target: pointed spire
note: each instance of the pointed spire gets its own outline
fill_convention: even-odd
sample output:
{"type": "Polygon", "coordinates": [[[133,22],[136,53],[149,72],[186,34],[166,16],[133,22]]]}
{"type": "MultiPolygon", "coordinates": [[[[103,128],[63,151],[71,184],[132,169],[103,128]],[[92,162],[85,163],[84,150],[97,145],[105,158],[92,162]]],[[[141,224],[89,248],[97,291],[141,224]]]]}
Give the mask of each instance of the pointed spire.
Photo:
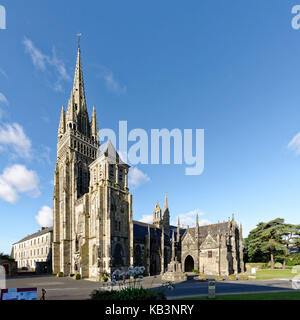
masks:
{"type": "Polygon", "coordinates": [[[196,220],[196,227],[199,228],[199,216],[197,213],[196,220]]]}
{"type": "Polygon", "coordinates": [[[177,242],[180,242],[180,220],[178,216],[177,234],[177,242]]]}
{"type": "Polygon", "coordinates": [[[59,135],[64,134],[66,130],[66,126],[65,111],[64,106],[62,106],[60,121],[59,126],[58,133],[59,135]]]}
{"type": "Polygon", "coordinates": [[[93,106],[93,110],[91,124],[91,134],[93,138],[94,136],[95,141],[99,142],[98,141],[98,128],[96,114],[95,106],[93,106]]]}
{"type": "Polygon", "coordinates": [[[81,51],[79,46],[78,46],[76,66],[75,70],[73,86],[71,93],[70,99],[68,104],[67,117],[67,121],[75,122],[77,130],[88,137],[90,134],[88,113],[87,112],[85,95],[83,75],[82,69],[81,58],[81,51]]]}
{"type": "Polygon", "coordinates": [[[172,233],[172,256],[171,260],[174,261],[175,259],[175,239],[174,230],[172,233]]]}
{"type": "Polygon", "coordinates": [[[167,208],[168,210],[168,203],[167,192],[165,195],[165,199],[164,212],[167,208]]]}
{"type": "Polygon", "coordinates": [[[74,103],[74,98],[73,93],[71,93],[71,97],[69,101],[67,112],[66,118],[68,127],[70,122],[72,125],[77,123],[76,114],[74,103]]]}

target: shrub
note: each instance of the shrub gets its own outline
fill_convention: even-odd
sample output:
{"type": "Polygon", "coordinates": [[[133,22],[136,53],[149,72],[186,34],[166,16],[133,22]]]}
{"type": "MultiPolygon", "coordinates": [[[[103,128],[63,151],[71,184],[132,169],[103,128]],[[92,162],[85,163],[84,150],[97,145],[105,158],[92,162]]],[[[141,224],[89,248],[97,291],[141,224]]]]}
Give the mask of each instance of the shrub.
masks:
{"type": "Polygon", "coordinates": [[[105,275],[104,275],[101,277],[101,281],[106,282],[108,281],[108,277],[105,275]]]}
{"type": "Polygon", "coordinates": [[[200,271],[196,269],[195,268],[192,272],[196,274],[200,273],[198,272],[200,271]]]}
{"type": "Polygon", "coordinates": [[[64,277],[64,273],[62,272],[58,272],[57,275],[57,277],[64,277]]]}
{"type": "Polygon", "coordinates": [[[80,280],[81,279],[81,275],[77,273],[73,276],[74,281],[75,280],[80,280]]]}
{"type": "Polygon", "coordinates": [[[228,276],[228,280],[232,281],[237,280],[237,276],[234,274],[232,274],[228,276]]]}
{"type": "Polygon", "coordinates": [[[278,262],[276,262],[274,266],[275,269],[282,269],[283,267],[282,263],[278,262]]]}
{"type": "Polygon", "coordinates": [[[249,280],[249,276],[247,275],[239,275],[238,278],[238,280],[249,280]]]}
{"type": "Polygon", "coordinates": [[[118,291],[113,290],[109,291],[106,291],[94,290],[91,295],[91,299],[94,300],[134,300],[138,301],[145,300],[166,300],[165,294],[164,291],[160,290],[156,291],[150,289],[140,288],[134,288],[130,287],[128,288],[124,288],[118,291]]]}
{"type": "Polygon", "coordinates": [[[206,281],[206,276],[204,275],[199,275],[198,280],[201,281],[206,281]]]}
{"type": "Polygon", "coordinates": [[[224,279],[224,277],[222,276],[217,275],[215,278],[216,281],[223,281],[224,279]]]}
{"type": "Polygon", "coordinates": [[[293,266],[300,265],[300,253],[296,254],[298,253],[294,254],[293,254],[287,257],[286,265],[289,266],[293,266]]]}

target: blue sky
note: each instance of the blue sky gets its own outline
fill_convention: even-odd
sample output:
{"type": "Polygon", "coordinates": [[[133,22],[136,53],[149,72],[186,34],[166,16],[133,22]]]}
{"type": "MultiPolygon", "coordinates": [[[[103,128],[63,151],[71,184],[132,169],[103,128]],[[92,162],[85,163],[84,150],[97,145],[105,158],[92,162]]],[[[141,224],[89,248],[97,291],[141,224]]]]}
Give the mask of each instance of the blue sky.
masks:
{"type": "Polygon", "coordinates": [[[70,1],[43,0],[11,1],[0,0],[7,12],[7,30],[0,30],[0,188],[0,251],[10,252],[11,244],[40,228],[36,219],[39,211],[48,212],[48,207],[52,207],[53,175],[56,158],[57,129],[62,105],[66,105],[71,91],[76,55],[76,33],[82,32],[81,48],[87,100],[90,114],[94,103],[96,107],[99,127],[117,129],[119,120],[127,120],[129,129],[142,128],[146,130],[166,128],[193,129],[205,129],[205,172],[199,176],[185,176],[185,165],[146,165],[137,167],[149,178],[133,190],[135,220],[151,214],[158,199],[163,207],[164,193],[168,192],[170,212],[173,220],[180,214],[187,223],[199,211],[201,220],[214,223],[225,220],[234,213],[238,221],[242,222],[245,236],[259,222],[281,217],[292,223],[299,223],[300,203],[300,176],[299,137],[288,147],[293,138],[300,132],[300,32],[291,28],[293,1],[230,0],[222,1],[151,1],[147,0],[115,1],[70,1]]]}

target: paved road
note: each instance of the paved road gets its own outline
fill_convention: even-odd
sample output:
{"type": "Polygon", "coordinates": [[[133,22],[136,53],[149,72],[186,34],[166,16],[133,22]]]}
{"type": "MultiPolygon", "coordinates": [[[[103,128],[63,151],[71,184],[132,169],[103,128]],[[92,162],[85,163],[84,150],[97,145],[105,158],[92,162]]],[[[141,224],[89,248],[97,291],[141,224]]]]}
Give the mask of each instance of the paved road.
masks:
{"type": "MultiPolygon", "coordinates": [[[[54,276],[34,276],[30,277],[25,277],[11,278],[6,281],[7,288],[38,288],[38,296],[41,297],[41,289],[45,288],[47,292],[46,296],[47,300],[77,300],[88,299],[91,292],[96,289],[99,289],[102,285],[101,283],[85,280],[80,280],[76,281],[71,278],[58,278],[54,276]]],[[[282,279],[284,280],[258,280],[217,282],[216,289],[217,294],[255,292],[267,292],[289,290],[293,290],[290,281],[282,279]]],[[[166,293],[169,299],[175,298],[202,295],[207,295],[208,286],[207,282],[202,282],[192,279],[188,281],[176,284],[174,290],[167,290],[166,293]]],[[[143,287],[152,288],[159,288],[161,285],[161,278],[159,277],[147,277],[142,282],[143,287]]]]}

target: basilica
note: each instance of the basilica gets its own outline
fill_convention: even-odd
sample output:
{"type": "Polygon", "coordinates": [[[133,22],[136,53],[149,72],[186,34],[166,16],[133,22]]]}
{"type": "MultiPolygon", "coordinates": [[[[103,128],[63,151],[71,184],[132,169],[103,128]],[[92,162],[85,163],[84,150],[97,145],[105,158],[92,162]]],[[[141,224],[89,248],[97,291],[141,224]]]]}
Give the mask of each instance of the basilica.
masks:
{"type": "Polygon", "coordinates": [[[65,276],[79,273],[82,277],[98,280],[105,274],[109,275],[116,269],[127,270],[129,266],[145,266],[147,275],[165,274],[176,261],[180,266],[180,272],[184,273],[196,270],[204,274],[217,275],[238,274],[244,270],[243,257],[242,228],[233,217],[227,221],[212,225],[200,226],[197,216],[194,228],[182,228],[179,220],[177,226],[170,225],[170,213],[167,195],[162,210],[158,202],[154,208],[152,225],[133,220],[133,198],[128,189],[128,174],[131,166],[123,162],[110,141],[101,150],[98,135],[98,127],[95,106],[90,119],[87,109],[81,60],[81,51],[79,46],[73,86],[66,110],[62,107],[58,131],[57,158],[54,179],[53,212],[54,217],[52,259],[54,273],[63,272],[65,276]]]}

